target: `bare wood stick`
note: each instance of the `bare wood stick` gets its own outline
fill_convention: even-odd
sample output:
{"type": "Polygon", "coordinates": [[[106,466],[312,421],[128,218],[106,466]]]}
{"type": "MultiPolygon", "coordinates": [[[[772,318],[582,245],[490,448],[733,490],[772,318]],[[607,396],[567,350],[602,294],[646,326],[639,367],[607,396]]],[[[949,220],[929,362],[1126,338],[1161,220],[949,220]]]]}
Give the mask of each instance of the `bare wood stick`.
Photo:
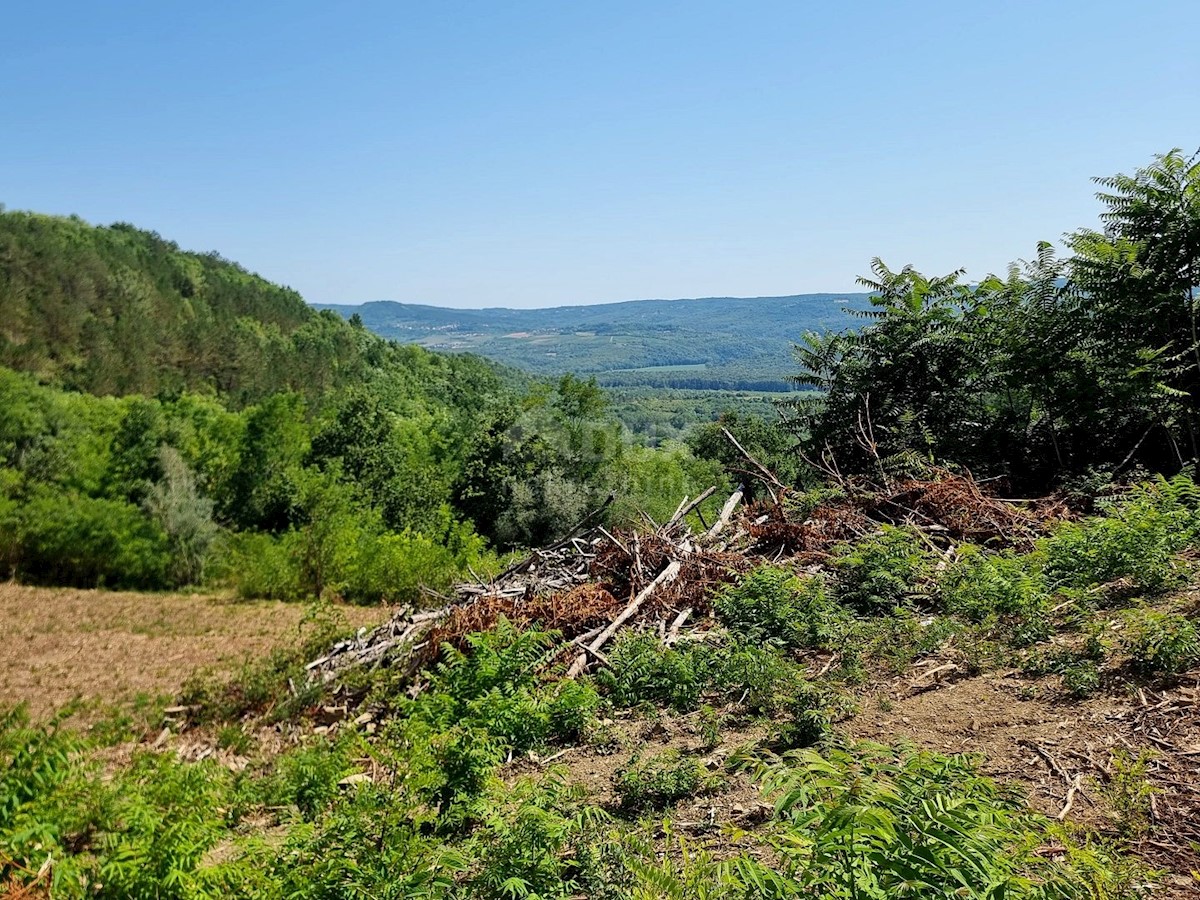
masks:
{"type": "Polygon", "coordinates": [[[686,498],[667,525],[672,525],[686,518],[686,516],[696,509],[706,500],[714,494],[716,490],[716,486],[711,486],[689,503],[686,498]]]}
{"type": "Polygon", "coordinates": [[[721,430],[723,434],[743,456],[750,463],[761,473],[761,478],[769,484],[781,489],[785,488],[785,485],[779,480],[777,476],[750,454],[737,440],[728,429],[723,427],[721,430]]]}
{"type": "MultiPolygon", "coordinates": [[[[633,616],[648,597],[660,586],[673,580],[678,576],[682,565],[677,561],[672,561],[647,587],[643,589],[607,627],[584,649],[590,651],[598,651],[626,621],[633,616]]],[[[567,678],[576,678],[586,665],[587,653],[581,653],[572,664],[567,673],[567,678]]]]}
{"type": "Polygon", "coordinates": [[[724,505],[718,519],[705,535],[705,540],[710,540],[715,539],[726,526],[730,520],[734,511],[744,495],[743,487],[739,486],[729,498],[724,505]]]}
{"type": "Polygon", "coordinates": [[[614,535],[602,526],[599,526],[598,530],[614,544],[618,547],[628,556],[632,557],[633,555],[629,549],[614,535]]]}
{"type": "Polygon", "coordinates": [[[1075,797],[1082,787],[1082,773],[1076,775],[1066,796],[1065,805],[1056,817],[1060,821],[1064,820],[1073,807],[1075,797]]]}
{"type": "Polygon", "coordinates": [[[680,502],[675,511],[668,521],[668,526],[678,521],[684,509],[687,505],[690,498],[687,494],[683,498],[680,502]]]}
{"type": "Polygon", "coordinates": [[[681,611],[676,617],[672,623],[664,641],[666,646],[670,646],[678,640],[681,629],[683,625],[693,612],[693,608],[689,607],[681,611]]]}

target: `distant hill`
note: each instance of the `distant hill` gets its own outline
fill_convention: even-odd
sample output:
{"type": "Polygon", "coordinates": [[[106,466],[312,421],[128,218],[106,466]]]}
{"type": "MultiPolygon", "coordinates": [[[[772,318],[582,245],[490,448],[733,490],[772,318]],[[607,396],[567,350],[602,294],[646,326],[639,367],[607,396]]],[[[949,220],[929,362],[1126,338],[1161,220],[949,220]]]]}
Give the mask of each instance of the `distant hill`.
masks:
{"type": "Polygon", "coordinates": [[[527,310],[501,308],[465,310],[383,301],[356,305],[322,305],[348,318],[357,313],[365,326],[382,336],[441,350],[471,352],[533,372],[550,375],[571,372],[596,375],[600,383],[612,386],[644,385],[696,389],[789,390],[785,377],[795,369],[790,348],[806,330],[843,329],[853,324],[845,309],[867,307],[867,293],[823,293],[776,297],[651,300],[527,310]]]}
{"type": "Polygon", "coordinates": [[[358,380],[381,353],[380,340],[353,328],[333,313],[315,311],[293,290],[273,284],[215,253],[191,253],[157,234],[125,224],[94,226],[78,218],[0,210],[0,366],[31,372],[45,383],[100,394],[171,394],[186,390],[213,392],[238,406],[283,390],[296,390],[314,398],[327,389],[358,380]]]}

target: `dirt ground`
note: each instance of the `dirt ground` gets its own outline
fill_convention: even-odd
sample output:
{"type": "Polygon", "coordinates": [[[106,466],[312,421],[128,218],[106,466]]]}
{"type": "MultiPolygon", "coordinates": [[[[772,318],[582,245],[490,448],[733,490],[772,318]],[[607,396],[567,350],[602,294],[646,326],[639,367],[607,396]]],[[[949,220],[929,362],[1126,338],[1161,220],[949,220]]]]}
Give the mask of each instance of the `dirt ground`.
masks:
{"type": "MultiPolygon", "coordinates": [[[[302,605],[271,602],[237,602],[225,597],[195,594],[159,594],[31,587],[0,582],[0,707],[25,702],[35,720],[48,717],[65,704],[76,699],[95,704],[114,704],[144,695],[152,698],[176,693],[190,675],[200,670],[232,671],[248,658],[294,642],[301,636],[306,609],[302,605]]],[[[350,627],[371,626],[387,617],[386,608],[338,607],[334,611],[350,627]]]]}

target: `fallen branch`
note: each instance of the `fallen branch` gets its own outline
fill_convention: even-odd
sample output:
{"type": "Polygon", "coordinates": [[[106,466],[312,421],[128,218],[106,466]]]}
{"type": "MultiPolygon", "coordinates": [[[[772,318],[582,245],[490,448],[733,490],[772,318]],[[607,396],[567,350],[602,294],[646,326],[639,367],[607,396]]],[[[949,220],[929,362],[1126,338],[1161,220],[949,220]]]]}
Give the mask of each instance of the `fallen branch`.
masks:
{"type": "MultiPolygon", "coordinates": [[[[612,622],[609,626],[602,631],[585,650],[591,652],[599,651],[626,621],[635,615],[644,602],[658,587],[675,579],[681,570],[681,563],[674,559],[651,583],[638,594],[612,622]]],[[[567,678],[574,678],[581,674],[587,663],[587,651],[576,657],[567,673],[567,678]]]]}
{"type": "Polygon", "coordinates": [[[705,540],[713,541],[728,524],[737,506],[741,501],[744,495],[744,488],[740,485],[725,503],[717,520],[704,536],[705,540]]]}

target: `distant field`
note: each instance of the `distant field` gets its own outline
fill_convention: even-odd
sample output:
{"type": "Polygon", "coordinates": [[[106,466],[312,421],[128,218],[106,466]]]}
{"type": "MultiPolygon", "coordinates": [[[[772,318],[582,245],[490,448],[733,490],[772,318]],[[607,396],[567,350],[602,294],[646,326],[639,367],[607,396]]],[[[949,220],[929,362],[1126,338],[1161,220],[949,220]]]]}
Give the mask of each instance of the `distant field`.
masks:
{"type": "Polygon", "coordinates": [[[685,371],[703,371],[708,368],[708,364],[704,363],[693,364],[659,365],[638,367],[634,368],[612,370],[615,372],[662,372],[685,371]]]}
{"type": "MultiPolygon", "coordinates": [[[[7,582],[0,585],[0,620],[5,626],[5,639],[0,645],[0,707],[26,702],[34,718],[45,718],[69,702],[116,704],[142,694],[152,697],[175,694],[191,674],[199,670],[233,671],[248,657],[266,654],[277,647],[296,644],[306,612],[302,605],[267,602],[233,602],[222,597],[193,594],[157,594],[29,587],[7,582]]],[[[351,627],[375,624],[388,614],[383,608],[337,607],[337,613],[351,627]]]]}
{"type": "Polygon", "coordinates": [[[437,350],[475,353],[535,374],[552,376],[570,372],[595,376],[605,386],[786,392],[792,388],[787,379],[797,368],[791,350],[806,331],[843,330],[857,323],[845,310],[867,307],[867,294],[849,293],[752,298],[712,298],[681,300],[643,300],[618,303],[525,310],[496,308],[463,310],[390,302],[324,306],[346,317],[357,315],[366,327],[387,338],[416,343],[437,350]]]}

